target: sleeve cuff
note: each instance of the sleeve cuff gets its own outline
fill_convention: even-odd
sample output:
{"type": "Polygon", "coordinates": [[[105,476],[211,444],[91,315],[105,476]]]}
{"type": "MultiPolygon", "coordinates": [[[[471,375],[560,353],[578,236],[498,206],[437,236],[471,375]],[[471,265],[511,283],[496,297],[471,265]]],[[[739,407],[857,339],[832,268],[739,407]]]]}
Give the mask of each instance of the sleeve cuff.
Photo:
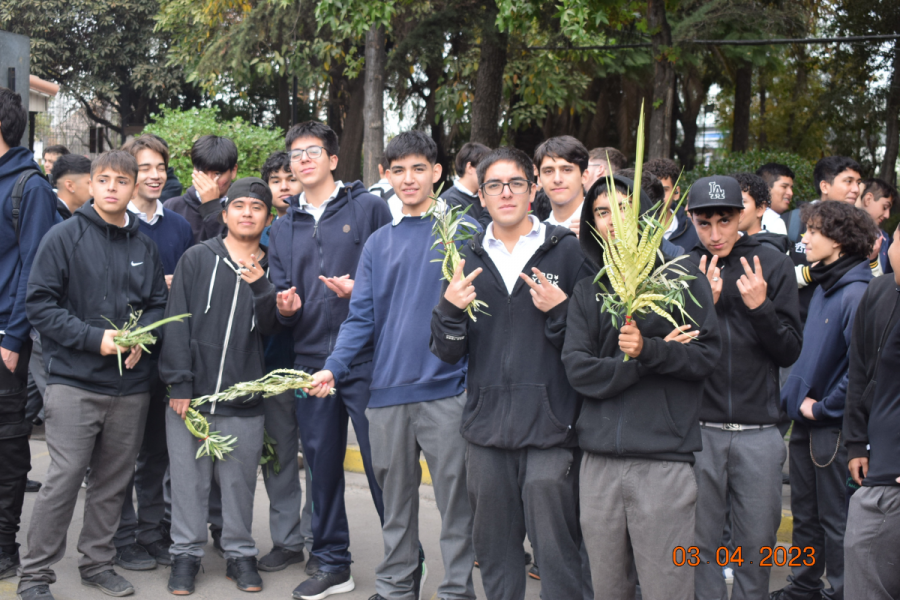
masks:
{"type": "Polygon", "coordinates": [[[868,458],[869,454],[865,443],[855,442],[851,443],[847,443],[846,446],[848,453],[848,461],[856,458],[868,458]]]}
{"type": "Polygon", "coordinates": [[[643,337],[643,347],[641,352],[637,359],[642,365],[649,367],[657,361],[660,353],[660,343],[667,343],[658,338],[651,338],[643,337]]]}
{"type": "Polygon", "coordinates": [[[190,381],[170,385],[169,399],[192,399],[193,395],[193,383],[190,381]]]}
{"type": "Polygon", "coordinates": [[[99,354],[101,350],[102,341],[105,329],[96,327],[90,327],[87,333],[85,341],[85,350],[99,354]]]}
{"type": "Polygon", "coordinates": [[[329,358],[321,370],[327,370],[333,373],[335,384],[339,382],[349,373],[349,369],[341,364],[339,361],[329,358]]]}
{"type": "Polygon", "coordinates": [[[464,310],[460,309],[455,305],[442,296],[436,308],[443,315],[453,318],[460,318],[465,314],[464,310]]]}
{"type": "Polygon", "coordinates": [[[812,405],[811,409],[816,421],[820,421],[828,416],[824,412],[824,405],[822,401],[817,401],[812,405]]]}
{"type": "Polygon", "coordinates": [[[567,316],[568,310],[569,297],[567,296],[565,300],[564,300],[554,307],[547,312],[547,317],[552,320],[565,320],[567,316]]]}
{"type": "Polygon", "coordinates": [[[266,294],[271,291],[274,287],[270,280],[264,276],[258,279],[249,285],[254,296],[261,296],[266,294]]]}
{"type": "Polygon", "coordinates": [[[222,211],[221,200],[213,200],[213,201],[202,203],[199,208],[199,212],[204,219],[205,220],[214,218],[219,213],[222,211]]]}
{"type": "Polygon", "coordinates": [[[2,343],[0,343],[0,347],[7,350],[11,352],[19,353],[21,349],[24,344],[23,340],[13,336],[6,334],[3,338],[2,343]]]}

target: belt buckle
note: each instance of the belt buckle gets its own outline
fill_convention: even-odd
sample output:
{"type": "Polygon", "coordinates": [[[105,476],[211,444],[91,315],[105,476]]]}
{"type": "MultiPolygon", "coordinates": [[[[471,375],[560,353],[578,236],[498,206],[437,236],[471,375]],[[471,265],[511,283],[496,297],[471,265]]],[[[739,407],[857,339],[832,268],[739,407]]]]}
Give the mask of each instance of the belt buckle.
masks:
{"type": "Polygon", "coordinates": [[[726,431],[742,431],[743,428],[741,424],[731,423],[723,423],[722,429],[726,431]]]}

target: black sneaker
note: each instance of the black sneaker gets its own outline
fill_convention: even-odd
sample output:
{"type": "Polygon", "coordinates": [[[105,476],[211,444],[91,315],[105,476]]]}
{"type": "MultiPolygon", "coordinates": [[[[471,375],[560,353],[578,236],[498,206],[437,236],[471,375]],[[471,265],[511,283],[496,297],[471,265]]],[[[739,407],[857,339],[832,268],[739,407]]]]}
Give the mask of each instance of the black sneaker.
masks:
{"type": "Polygon", "coordinates": [[[35,493],[39,491],[42,487],[42,483],[38,481],[27,479],[26,482],[25,491],[28,493],[35,493]]]}
{"type": "Polygon", "coordinates": [[[0,552],[0,580],[12,577],[16,575],[20,562],[18,551],[11,554],[0,552]]]}
{"type": "Polygon", "coordinates": [[[213,546],[215,550],[220,556],[224,558],[224,550],[221,544],[222,530],[217,528],[210,528],[210,532],[213,542],[213,546]]]}
{"type": "Polygon", "coordinates": [[[319,571],[321,565],[320,560],[316,557],[311,554],[306,564],[305,571],[306,574],[311,577],[312,576],[319,571]]]}
{"type": "Polygon", "coordinates": [[[350,568],[348,567],[339,572],[331,572],[319,571],[310,578],[298,586],[293,592],[292,597],[299,600],[321,600],[331,595],[349,592],[355,590],[355,584],[350,572],[350,568]]]}
{"type": "Polygon", "coordinates": [[[242,591],[249,592],[260,592],[263,588],[263,582],[258,572],[257,565],[257,559],[254,557],[242,557],[238,558],[229,558],[226,562],[226,577],[230,580],[236,583],[237,588],[242,591]]]}
{"type": "Polygon", "coordinates": [[[172,561],[170,552],[171,544],[171,540],[160,539],[149,544],[140,544],[142,548],[146,551],[148,555],[155,559],[158,564],[167,566],[171,565],[172,561]]]}
{"type": "Polygon", "coordinates": [[[538,566],[537,564],[533,564],[527,572],[527,576],[531,578],[536,580],[540,580],[540,576],[538,566]]]}
{"type": "Polygon", "coordinates": [[[295,552],[279,547],[274,547],[272,551],[259,560],[258,565],[258,569],[265,572],[273,572],[283,570],[293,564],[304,563],[305,557],[302,549],[295,552]]]}
{"type": "Polygon", "coordinates": [[[27,590],[18,592],[17,596],[19,600],[55,600],[49,589],[49,585],[45,584],[41,584],[27,589],[27,590]]]}
{"type": "Polygon", "coordinates": [[[530,553],[526,552],[525,553],[525,564],[526,566],[532,563],[532,556],[530,553]]]}
{"type": "Polygon", "coordinates": [[[104,593],[111,596],[118,597],[126,596],[134,594],[134,587],[124,578],[116,573],[113,569],[109,569],[91,577],[82,577],[81,580],[82,585],[97,588],[104,593]]]}
{"type": "Polygon", "coordinates": [[[155,558],[149,554],[145,548],[137,543],[133,543],[123,547],[116,549],[116,555],[115,560],[116,564],[127,570],[139,571],[152,570],[156,568],[157,562],[155,558]]]}
{"type": "Polygon", "coordinates": [[[193,593],[195,589],[195,578],[201,567],[201,562],[200,558],[187,555],[179,555],[173,557],[171,570],[168,585],[169,592],[175,595],[189,595],[193,593]]]}

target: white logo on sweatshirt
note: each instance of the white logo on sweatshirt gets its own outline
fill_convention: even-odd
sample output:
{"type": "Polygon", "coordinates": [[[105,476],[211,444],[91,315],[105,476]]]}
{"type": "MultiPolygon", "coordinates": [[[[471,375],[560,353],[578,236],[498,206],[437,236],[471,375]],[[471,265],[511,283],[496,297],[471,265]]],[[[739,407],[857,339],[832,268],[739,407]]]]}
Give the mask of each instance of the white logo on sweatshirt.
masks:
{"type": "Polygon", "coordinates": [[[131,261],[131,266],[135,267],[143,264],[143,261],[139,263],[135,263],[134,261],[131,261]]]}
{"type": "Polygon", "coordinates": [[[725,200],[725,191],[721,186],[714,182],[710,182],[709,185],[710,186],[709,193],[709,199],[714,200],[725,200]]]}
{"type": "MultiPolygon", "coordinates": [[[[544,275],[549,282],[556,287],[559,287],[559,275],[550,273],[544,273],[544,275]]],[[[532,274],[532,278],[537,284],[541,284],[541,282],[537,275],[532,274]]]]}

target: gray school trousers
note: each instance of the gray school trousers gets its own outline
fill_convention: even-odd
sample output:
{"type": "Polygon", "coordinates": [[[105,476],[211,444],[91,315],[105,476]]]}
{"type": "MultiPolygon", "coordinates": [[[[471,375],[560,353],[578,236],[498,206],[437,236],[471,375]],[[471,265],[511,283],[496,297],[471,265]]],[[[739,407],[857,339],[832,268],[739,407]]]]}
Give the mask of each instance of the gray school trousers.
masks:
{"type": "Polygon", "coordinates": [[[137,454],[141,444],[149,401],[149,392],[119,397],[98,394],[66,385],[51,384],[46,387],[44,399],[46,441],[51,461],[45,481],[36,499],[27,536],[28,552],[21,558],[19,592],[39,585],[55,583],[56,576],[51,566],[62,559],[65,553],[66,532],[71,522],[79,492],[87,467],[91,469],[86,491],[83,524],[77,547],[82,556],[79,561],[81,577],[90,577],[113,568],[115,553],[113,538],[118,526],[126,488],[132,477],[137,454]]]}
{"type": "Polygon", "coordinates": [[[716,562],[716,552],[722,543],[726,514],[726,494],[731,497],[731,542],[734,547],[741,547],[743,565],[729,564],[735,572],[731,600],[758,600],[768,596],[771,567],[761,567],[758,562],[766,557],[767,552],[760,549],[775,547],[782,509],[782,469],[787,453],[783,439],[777,427],[738,431],[729,431],[701,425],[703,450],[696,453],[695,471],[699,493],[697,503],[696,542],[700,555],[700,563],[695,570],[695,596],[697,600],[726,600],[727,590],[721,567],[716,562]]]}
{"type": "Polygon", "coordinates": [[[171,554],[202,557],[208,540],[207,525],[210,488],[214,478],[221,490],[223,527],[221,542],[226,559],[258,555],[252,532],[253,507],[260,456],[262,452],[264,415],[240,417],[204,414],[210,425],[210,431],[216,431],[225,436],[232,435],[237,438],[234,450],[223,460],[212,460],[208,455],[195,460],[199,440],[188,431],[183,421],[173,409],[166,409],[166,432],[170,461],[172,503],[171,554]]]}
{"type": "Polygon", "coordinates": [[[900,526],[900,485],[886,486],[863,486],[852,495],[844,540],[844,600],[892,600],[900,597],[900,526]]]}
{"type": "Polygon", "coordinates": [[[697,487],[692,466],[686,462],[675,462],[636,458],[620,458],[585,452],[582,460],[579,479],[581,528],[590,565],[592,582],[598,600],[634,600],[637,576],[643,600],[692,600],[694,593],[694,567],[676,566],[673,560],[673,551],[678,545],[686,549],[694,545],[697,487]]]}
{"type": "Polygon", "coordinates": [[[577,448],[528,448],[512,450],[485,447],[469,443],[466,464],[468,494],[474,515],[473,539],[486,596],[490,600],[522,600],[525,596],[526,572],[522,563],[522,547],[527,529],[533,546],[535,563],[540,567],[542,597],[550,599],[578,599],[582,594],[581,534],[578,516],[578,480],[579,462],[576,456],[577,448]]]}
{"type": "MultiPolygon", "coordinates": [[[[378,408],[366,408],[375,475],[384,495],[384,523],[383,527],[384,559],[376,570],[376,592],[387,600],[413,600],[413,573],[419,566],[418,528],[419,498],[418,488],[421,481],[420,452],[424,455],[432,478],[436,501],[442,520],[440,543],[445,575],[436,595],[443,600],[466,600],[475,598],[472,571],[475,557],[472,539],[473,516],[467,492],[465,459],[466,443],[459,431],[466,393],[438,400],[378,408]]],[[[521,544],[518,552],[521,564],[521,544]]]]}
{"type": "MultiPolygon", "coordinates": [[[[287,549],[294,552],[302,550],[305,546],[309,552],[312,548],[311,509],[308,495],[304,505],[297,461],[299,446],[299,435],[296,417],[295,398],[293,390],[264,400],[265,416],[265,430],[276,443],[275,448],[280,466],[280,471],[276,474],[273,468],[263,468],[264,482],[269,501],[269,525],[273,546],[287,549]]],[[[307,493],[309,490],[308,469],[303,469],[306,473],[307,493]]]]}

